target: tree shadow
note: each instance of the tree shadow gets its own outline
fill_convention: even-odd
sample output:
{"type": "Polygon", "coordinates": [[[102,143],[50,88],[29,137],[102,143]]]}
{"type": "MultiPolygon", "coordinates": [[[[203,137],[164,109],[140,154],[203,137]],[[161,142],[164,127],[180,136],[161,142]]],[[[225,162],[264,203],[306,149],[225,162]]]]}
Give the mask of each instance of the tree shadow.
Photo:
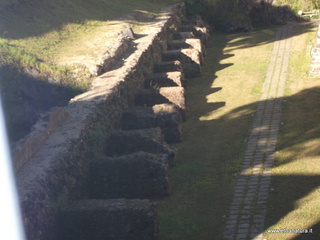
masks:
{"type": "Polygon", "coordinates": [[[0,66],[0,92],[3,104],[6,121],[6,126],[10,141],[13,142],[17,141],[25,136],[29,133],[31,128],[42,115],[54,107],[66,106],[71,98],[80,93],[80,91],[70,86],[63,85],[55,82],[50,82],[42,78],[39,72],[23,72],[12,66],[0,66]]]}
{"type": "MultiPolygon", "coordinates": [[[[320,156],[320,149],[316,146],[308,146],[308,143],[320,139],[320,127],[317,120],[320,116],[319,100],[320,96],[320,87],[315,87],[303,90],[291,96],[284,97],[283,110],[286,116],[281,118],[283,125],[281,125],[278,140],[276,146],[276,151],[286,151],[286,156],[280,160],[276,157],[274,167],[275,168],[298,161],[302,151],[304,151],[303,158],[312,158],[320,156]],[[287,122],[294,117],[299,118],[294,122],[287,122]]],[[[268,209],[266,223],[264,230],[268,229],[296,210],[301,201],[309,196],[313,193],[319,190],[320,184],[320,175],[316,175],[307,172],[302,173],[283,175],[272,175],[271,191],[269,193],[268,209]]],[[[292,239],[320,239],[320,216],[314,226],[305,226],[303,222],[299,222],[299,226],[294,229],[312,229],[313,233],[303,233],[292,239]]],[[[238,108],[223,116],[224,119],[230,119],[232,115],[239,115],[245,110],[251,110],[256,106],[256,102],[252,104],[243,106],[238,108]]],[[[240,117],[232,120],[232,123],[244,121],[247,116],[241,115],[240,117]]],[[[281,233],[274,233],[275,240],[278,236],[281,240],[281,233]]],[[[311,166],[300,166],[303,168],[311,169],[311,166]]],[[[303,220],[308,216],[301,213],[303,220]]],[[[312,206],[317,210],[316,206],[312,206]]],[[[314,161],[309,163],[314,164],[314,161]]]]}
{"type": "MultiPolygon", "coordinates": [[[[94,20],[96,25],[113,25],[121,23],[131,23],[143,25],[153,23],[157,15],[161,12],[150,4],[139,4],[139,2],[125,0],[120,3],[116,1],[79,1],[75,0],[65,1],[61,0],[49,1],[23,1],[17,0],[0,6],[0,37],[6,39],[20,39],[39,36],[54,31],[59,31],[67,24],[85,24],[90,20],[94,20]],[[154,13],[149,13],[145,11],[149,8],[154,9],[154,13]],[[124,15],[123,19],[118,17],[124,15]]],[[[157,5],[164,7],[166,2],[157,5]]]]}
{"type": "MultiPolygon", "coordinates": [[[[233,36],[238,37],[239,35],[218,33],[209,44],[201,78],[189,79],[187,93],[189,119],[183,127],[183,142],[177,146],[179,150],[180,165],[173,169],[173,200],[164,200],[164,208],[169,208],[168,219],[163,220],[163,239],[172,239],[179,239],[175,236],[188,240],[193,239],[223,239],[223,231],[225,227],[225,222],[223,217],[229,210],[236,180],[241,171],[241,165],[247,144],[244,140],[249,138],[255,113],[260,101],[238,107],[212,120],[200,119],[220,110],[229,102],[208,102],[208,95],[217,93],[223,89],[212,85],[217,79],[218,71],[237,63],[229,62],[228,66],[221,64],[222,60],[234,55],[225,49],[231,45],[233,49],[243,49],[278,41],[273,38],[266,41],[262,38],[254,38],[252,44],[253,33],[247,33],[240,34],[246,40],[242,41],[234,41],[233,36]],[[201,214],[204,210],[207,214],[201,214]]],[[[264,230],[269,228],[295,209],[297,202],[302,198],[308,195],[320,186],[320,176],[308,175],[288,175],[282,176],[273,176],[272,185],[275,190],[270,193],[271,198],[280,200],[269,203],[272,215],[268,217],[264,230]],[[304,187],[300,191],[296,191],[296,186],[302,183],[304,187]],[[289,186],[288,195],[284,190],[289,186]],[[273,197],[276,193],[280,197],[273,197]]],[[[282,132],[277,144],[277,150],[293,147],[297,144],[303,144],[309,141],[319,138],[319,125],[315,123],[311,124],[306,121],[320,109],[316,109],[308,114],[302,114],[301,121],[306,123],[302,130],[291,131],[287,135],[282,132]]],[[[318,94],[320,88],[314,87],[283,98],[283,107],[287,108],[288,104],[308,99],[307,103],[319,103],[318,94]]],[[[313,30],[311,26],[305,26],[294,28],[294,37],[313,30]]],[[[275,166],[291,163],[293,159],[288,157],[287,161],[277,162],[275,166]]],[[[263,34],[267,34],[270,39],[270,34],[274,34],[275,29],[265,29],[263,34]]],[[[320,239],[320,234],[316,234],[304,239],[320,239]]],[[[309,156],[319,156],[320,154],[316,151],[310,151],[309,156]]],[[[297,109],[293,109],[291,115],[297,114],[297,109]]],[[[288,126],[286,121],[282,127],[288,126]]],[[[306,112],[312,107],[306,107],[306,112]]],[[[319,222],[313,228],[318,228],[319,222]]],[[[302,235],[301,240],[305,236],[309,235],[302,235]]]]}
{"type": "MultiPolygon", "coordinates": [[[[297,205],[306,198],[319,189],[320,185],[320,175],[316,176],[300,175],[283,175],[279,176],[272,176],[272,187],[274,190],[269,193],[269,196],[272,200],[268,202],[268,210],[267,214],[265,230],[274,228],[272,226],[280,221],[285,217],[293,212],[297,210],[297,205]],[[276,199],[281,199],[280,201],[276,199]]],[[[300,240],[304,239],[309,240],[316,240],[320,238],[320,217],[316,219],[317,223],[311,226],[306,224],[304,221],[308,219],[307,213],[300,211],[301,220],[295,219],[297,221],[297,225],[290,227],[286,227],[286,229],[296,229],[307,230],[312,229],[312,233],[301,233],[296,237],[289,239],[296,240],[300,240]]],[[[282,239],[282,233],[273,233],[274,237],[273,239],[282,239]]],[[[315,205],[313,209],[318,209],[315,205]]],[[[297,213],[294,215],[297,216],[297,213]]]]}
{"type": "MultiPolygon", "coordinates": [[[[243,33],[240,35],[240,39],[229,44],[232,50],[250,48],[256,46],[258,46],[268,44],[273,42],[276,40],[270,40],[262,41],[258,39],[255,39],[252,35],[253,32],[249,33],[243,33]]],[[[305,23],[291,23],[284,26],[294,26],[294,29],[291,36],[289,37],[293,37],[301,35],[305,33],[312,32],[314,31],[314,27],[317,26],[317,22],[309,22],[305,23]]],[[[272,34],[273,29],[279,28],[280,27],[276,25],[268,28],[259,28],[262,29],[266,29],[266,31],[262,34],[265,35],[265,39],[269,39],[268,35],[272,34]]],[[[278,40],[284,40],[288,38],[288,36],[280,36],[282,37],[278,40]]],[[[239,36],[239,33],[236,34],[239,36]]]]}

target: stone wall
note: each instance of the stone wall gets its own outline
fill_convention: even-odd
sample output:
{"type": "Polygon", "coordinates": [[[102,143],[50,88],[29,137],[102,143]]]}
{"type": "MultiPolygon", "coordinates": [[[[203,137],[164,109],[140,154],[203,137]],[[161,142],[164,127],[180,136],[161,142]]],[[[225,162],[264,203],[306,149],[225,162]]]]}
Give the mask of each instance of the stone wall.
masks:
{"type": "MultiPolygon", "coordinates": [[[[76,239],[90,240],[94,239],[159,240],[158,225],[158,217],[155,204],[146,199],[152,199],[171,196],[168,168],[176,166],[176,149],[167,144],[178,142],[183,140],[181,132],[182,122],[187,120],[187,111],[185,103],[185,83],[188,78],[201,75],[201,65],[204,54],[203,50],[209,36],[209,32],[201,18],[197,16],[188,21],[184,21],[177,33],[173,35],[174,40],[165,43],[169,50],[163,51],[160,63],[154,64],[153,71],[144,81],[143,88],[134,94],[133,106],[121,115],[121,126],[104,142],[102,138],[97,142],[105,146],[105,150],[101,157],[94,157],[90,159],[89,177],[85,180],[88,185],[87,199],[80,199],[76,201],[68,201],[67,205],[61,207],[58,215],[63,217],[57,220],[58,226],[59,240],[76,239]],[[144,208],[139,204],[143,202],[144,208]],[[132,216],[137,216],[134,220],[132,216]],[[110,221],[111,217],[115,221],[110,221]]],[[[170,39],[170,33],[166,36],[170,39]]]]}
{"type": "Polygon", "coordinates": [[[49,78],[35,69],[30,67],[24,69],[20,69],[17,67],[6,65],[0,65],[0,90],[6,115],[6,125],[11,142],[15,142],[24,137],[29,133],[32,126],[40,119],[44,112],[48,111],[53,107],[57,107],[66,106],[71,97],[75,96],[75,91],[70,86],[66,86],[53,82],[51,77],[49,78]]]}
{"type": "Polygon", "coordinates": [[[88,171],[91,161],[102,153],[107,138],[118,128],[122,113],[134,103],[134,95],[143,87],[145,76],[152,72],[153,64],[160,61],[162,53],[165,49],[165,41],[172,34],[172,30],[177,28],[183,18],[184,7],[181,3],[172,7],[158,17],[157,21],[154,25],[154,32],[143,38],[137,39],[135,43],[129,43],[128,50],[134,52],[123,61],[118,63],[113,70],[105,73],[94,79],[90,90],[72,99],[64,109],[66,119],[53,131],[49,131],[47,135],[39,142],[43,141],[38,151],[29,159],[25,159],[17,174],[17,181],[23,213],[23,218],[28,239],[37,240],[43,240],[58,239],[55,235],[56,214],[58,210],[71,200],[86,199],[88,191],[87,182],[88,171]]]}
{"type": "Polygon", "coordinates": [[[312,52],[312,60],[310,70],[310,75],[314,75],[316,76],[320,75],[320,25],[319,23],[318,30],[316,38],[316,42],[312,52]]]}

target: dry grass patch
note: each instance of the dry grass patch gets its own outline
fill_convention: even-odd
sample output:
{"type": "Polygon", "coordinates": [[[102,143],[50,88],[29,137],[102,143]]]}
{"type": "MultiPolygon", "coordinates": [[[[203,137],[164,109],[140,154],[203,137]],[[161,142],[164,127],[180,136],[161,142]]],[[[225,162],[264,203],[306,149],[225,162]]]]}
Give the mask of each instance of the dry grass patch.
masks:
{"type": "MultiPolygon", "coordinates": [[[[269,63],[276,28],[243,34],[224,35],[215,33],[210,41],[202,77],[188,80],[187,96],[189,117],[183,128],[183,142],[177,145],[179,150],[178,166],[171,171],[171,178],[173,185],[173,196],[159,202],[160,210],[161,235],[163,240],[192,240],[223,239],[225,216],[230,205],[236,177],[239,172],[251,126],[269,63]]],[[[315,28],[308,26],[295,27],[288,80],[289,86],[286,90],[283,123],[279,138],[277,164],[273,170],[274,176],[274,187],[268,207],[267,228],[306,228],[310,227],[319,228],[319,192],[320,180],[318,163],[319,157],[317,147],[320,143],[319,119],[320,115],[319,102],[320,91],[318,78],[311,78],[307,76],[310,60],[310,45],[315,37],[315,28]]],[[[265,239],[281,239],[278,234],[268,234],[265,239]]],[[[317,237],[309,239],[320,239],[320,235],[311,235],[317,237]]],[[[297,239],[290,236],[282,239],[297,239]]]]}
{"type": "Polygon", "coordinates": [[[265,77],[272,49],[272,42],[275,32],[273,28],[249,33],[232,34],[228,35],[216,33],[211,38],[204,64],[202,77],[188,80],[187,97],[188,120],[183,127],[183,142],[177,145],[178,149],[178,166],[172,169],[170,174],[173,186],[172,197],[159,201],[161,237],[166,240],[203,240],[214,239],[221,240],[223,235],[226,213],[231,202],[236,177],[239,171],[251,125],[260,95],[260,87],[265,77]]]}
{"type": "Polygon", "coordinates": [[[265,238],[269,240],[275,240],[320,239],[320,218],[319,216],[320,208],[320,126],[319,122],[320,116],[320,77],[311,77],[307,75],[310,65],[310,50],[315,40],[315,34],[316,28],[311,28],[305,33],[306,26],[295,26],[295,32],[296,36],[293,38],[285,100],[283,105],[282,122],[277,146],[276,163],[273,169],[274,175],[272,185],[274,191],[271,192],[268,205],[266,230],[275,229],[312,229],[314,233],[266,233],[265,238]]]}
{"type": "Polygon", "coordinates": [[[18,67],[33,67],[37,69],[41,72],[52,74],[56,72],[63,73],[63,69],[66,76],[75,69],[81,69],[81,74],[78,74],[77,78],[89,78],[85,68],[89,64],[94,63],[98,57],[102,55],[113,47],[115,41],[117,41],[118,34],[128,26],[132,27],[139,35],[145,33],[153,22],[152,16],[156,17],[163,8],[177,1],[173,0],[155,1],[140,0],[136,1],[126,0],[117,1],[97,0],[91,0],[87,1],[81,0],[57,0],[53,1],[45,0],[34,0],[36,1],[11,2],[11,5],[5,2],[0,5],[0,47],[3,49],[11,48],[11,51],[1,52],[2,55],[6,55],[13,60],[9,62],[4,58],[0,58],[0,65],[4,65],[9,64],[18,67]],[[138,19],[132,17],[140,13],[151,16],[150,19],[146,18],[138,19]]]}

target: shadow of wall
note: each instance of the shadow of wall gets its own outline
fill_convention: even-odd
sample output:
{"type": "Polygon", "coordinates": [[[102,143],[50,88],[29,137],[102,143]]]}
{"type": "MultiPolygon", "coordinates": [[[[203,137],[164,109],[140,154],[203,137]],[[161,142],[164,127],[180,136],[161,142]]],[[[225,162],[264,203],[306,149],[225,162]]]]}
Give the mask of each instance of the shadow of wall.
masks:
{"type": "Polygon", "coordinates": [[[10,141],[13,142],[17,141],[29,133],[32,126],[40,117],[40,115],[48,111],[53,107],[59,107],[67,105],[69,100],[78,93],[72,87],[50,82],[42,77],[33,75],[31,72],[27,73],[21,70],[11,66],[0,66],[0,92],[3,102],[6,120],[6,125],[10,141]]]}
{"type": "Polygon", "coordinates": [[[262,0],[258,1],[250,0],[241,0],[237,1],[231,0],[210,0],[212,1],[201,0],[197,1],[189,0],[186,5],[187,13],[191,15],[196,14],[204,15],[209,23],[219,30],[226,32],[235,32],[250,31],[254,28],[258,27],[269,26],[274,24],[279,25],[286,24],[291,21],[301,21],[302,19],[297,16],[290,8],[289,6],[278,6],[274,4],[272,0],[262,0]]]}

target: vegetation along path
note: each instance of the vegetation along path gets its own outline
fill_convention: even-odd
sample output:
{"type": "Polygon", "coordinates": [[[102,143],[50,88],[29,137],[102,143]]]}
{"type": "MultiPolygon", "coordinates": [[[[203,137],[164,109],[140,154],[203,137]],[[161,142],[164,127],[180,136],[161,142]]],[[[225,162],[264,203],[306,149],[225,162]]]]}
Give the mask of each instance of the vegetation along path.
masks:
{"type": "Polygon", "coordinates": [[[312,24],[298,24],[254,31],[249,33],[225,34],[215,33],[209,43],[202,77],[189,80],[187,94],[189,112],[187,121],[184,126],[183,142],[176,145],[179,149],[179,164],[171,173],[173,193],[172,197],[159,201],[161,236],[163,240],[183,239],[187,240],[256,239],[319,239],[320,233],[316,229],[320,220],[318,215],[320,194],[319,167],[314,163],[319,159],[320,129],[318,121],[320,113],[320,104],[319,77],[310,77],[308,73],[311,59],[310,53],[316,37],[316,27],[312,24]],[[276,233],[271,231],[284,229],[296,231],[284,231],[276,233]]]}
{"type": "Polygon", "coordinates": [[[274,156],[280,120],[281,106],[283,98],[291,43],[292,26],[279,28],[277,32],[271,59],[264,84],[263,83],[262,94],[258,107],[250,136],[247,145],[241,173],[237,179],[234,197],[230,210],[225,235],[225,239],[262,239],[262,233],[264,226],[264,221],[266,210],[266,205],[271,179],[271,169],[274,162],[274,156]]]}

